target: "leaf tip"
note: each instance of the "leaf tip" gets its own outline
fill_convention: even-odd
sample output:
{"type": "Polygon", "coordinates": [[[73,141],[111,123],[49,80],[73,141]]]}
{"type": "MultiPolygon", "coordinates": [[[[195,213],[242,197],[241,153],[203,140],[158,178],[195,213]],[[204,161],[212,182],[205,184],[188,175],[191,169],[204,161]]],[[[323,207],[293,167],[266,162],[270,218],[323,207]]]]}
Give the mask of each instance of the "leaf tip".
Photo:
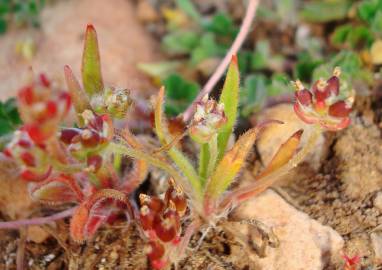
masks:
{"type": "Polygon", "coordinates": [[[233,54],[231,59],[231,63],[235,64],[237,67],[238,63],[238,58],[236,54],[233,54]]]}
{"type": "Polygon", "coordinates": [[[297,139],[300,140],[302,135],[304,131],[303,129],[299,129],[299,130],[295,132],[292,136],[292,137],[297,139]]]}
{"type": "Polygon", "coordinates": [[[91,32],[96,32],[94,25],[90,23],[88,23],[86,27],[86,33],[91,32]]]}

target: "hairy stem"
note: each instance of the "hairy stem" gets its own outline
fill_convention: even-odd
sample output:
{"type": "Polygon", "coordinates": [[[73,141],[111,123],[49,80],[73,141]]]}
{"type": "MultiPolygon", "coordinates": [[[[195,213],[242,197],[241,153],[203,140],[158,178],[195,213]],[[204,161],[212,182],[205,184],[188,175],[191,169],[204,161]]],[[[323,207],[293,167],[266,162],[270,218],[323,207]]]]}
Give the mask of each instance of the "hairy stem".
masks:
{"type": "Polygon", "coordinates": [[[11,221],[0,222],[0,229],[19,229],[20,227],[34,225],[41,225],[45,224],[61,219],[71,216],[76,208],[76,207],[57,213],[50,216],[27,219],[23,219],[19,220],[11,221]]]}
{"type": "Polygon", "coordinates": [[[209,159],[209,147],[207,143],[200,145],[199,164],[199,170],[198,170],[202,185],[203,186],[205,185],[207,177],[207,171],[209,159]]]}
{"type": "Polygon", "coordinates": [[[210,142],[208,143],[209,151],[209,159],[207,169],[207,176],[206,178],[210,177],[214,170],[216,166],[216,163],[218,155],[218,144],[217,135],[218,134],[214,135],[210,142]]]}
{"type": "Polygon", "coordinates": [[[248,34],[250,30],[252,21],[254,19],[259,2],[259,0],[249,0],[247,11],[237,36],[231,47],[224,58],[208,81],[192,104],[186,110],[183,115],[183,120],[186,124],[190,120],[195,111],[196,105],[205,95],[210,93],[222,76],[227,68],[230,62],[233,55],[237,54],[248,34]]]}
{"type": "Polygon", "coordinates": [[[109,146],[109,150],[114,153],[117,154],[125,155],[139,160],[143,160],[154,166],[164,170],[165,171],[172,177],[176,180],[181,182],[183,190],[190,191],[189,186],[183,176],[182,176],[171,166],[167,163],[152,155],[146,153],[138,149],[131,148],[123,145],[121,144],[111,143],[109,146]]]}

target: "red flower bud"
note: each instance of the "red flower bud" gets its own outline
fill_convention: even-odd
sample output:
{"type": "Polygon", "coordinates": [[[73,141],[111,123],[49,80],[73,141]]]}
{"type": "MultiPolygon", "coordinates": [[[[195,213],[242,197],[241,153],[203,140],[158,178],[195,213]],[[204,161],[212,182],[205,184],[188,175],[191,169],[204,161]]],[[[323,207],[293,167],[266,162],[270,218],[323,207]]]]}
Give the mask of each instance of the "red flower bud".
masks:
{"type": "Polygon", "coordinates": [[[179,215],[183,215],[185,212],[187,208],[187,201],[185,196],[183,192],[179,187],[175,187],[174,182],[170,180],[170,185],[165,194],[165,200],[167,207],[169,206],[171,201],[175,206],[176,210],[179,214],[179,215]]]}
{"type": "Polygon", "coordinates": [[[34,172],[28,169],[23,170],[20,175],[22,179],[26,180],[27,181],[35,182],[39,182],[44,180],[48,178],[51,172],[52,168],[50,167],[47,171],[47,172],[40,174],[34,172]]]}
{"type": "Polygon", "coordinates": [[[97,146],[100,142],[101,140],[100,136],[97,132],[87,129],[86,129],[82,131],[80,139],[81,139],[81,143],[86,147],[93,147],[97,146]]]}
{"type": "Polygon", "coordinates": [[[30,167],[34,167],[36,164],[34,156],[30,153],[28,152],[25,152],[21,153],[20,157],[21,159],[25,164],[26,165],[30,167]]]}
{"type": "Polygon", "coordinates": [[[87,158],[87,165],[92,168],[94,172],[98,171],[102,165],[102,157],[99,155],[94,155],[87,158]]]}
{"type": "Polygon", "coordinates": [[[21,138],[18,142],[18,145],[23,148],[28,148],[32,147],[32,145],[30,141],[22,139],[21,138]]]}
{"type": "Polygon", "coordinates": [[[29,85],[24,87],[18,92],[18,97],[21,102],[27,104],[27,105],[31,105],[34,101],[34,92],[32,86],[29,85]]]}
{"type": "Polygon", "coordinates": [[[146,205],[152,210],[156,213],[160,213],[164,208],[164,202],[160,199],[157,197],[152,197],[144,194],[140,194],[139,197],[141,205],[146,205]]]}
{"type": "Polygon", "coordinates": [[[330,95],[330,93],[328,90],[326,82],[320,79],[321,80],[317,80],[312,87],[312,91],[315,97],[317,103],[320,104],[324,102],[330,95]]]}
{"type": "Polygon", "coordinates": [[[152,210],[146,205],[145,205],[141,207],[140,212],[140,219],[142,227],[145,230],[151,230],[153,227],[154,214],[152,210]]]}
{"type": "Polygon", "coordinates": [[[312,102],[312,94],[309,90],[305,89],[303,89],[295,92],[295,96],[296,100],[298,100],[301,105],[305,106],[309,106],[312,102]]]}
{"type": "Polygon", "coordinates": [[[41,73],[39,77],[40,81],[43,86],[48,87],[50,86],[50,82],[45,74],[41,73]]]}
{"type": "Polygon", "coordinates": [[[328,80],[327,81],[327,85],[325,89],[329,94],[334,94],[332,95],[338,96],[339,92],[340,85],[339,78],[337,76],[333,76],[328,80]]]}
{"type": "Polygon", "coordinates": [[[335,117],[347,117],[351,111],[351,107],[348,106],[345,101],[338,101],[330,106],[329,109],[329,115],[335,117]]]}
{"type": "Polygon", "coordinates": [[[160,242],[156,241],[150,241],[148,246],[147,249],[147,254],[151,261],[158,260],[162,258],[165,252],[165,248],[164,247],[160,242]]]}
{"type": "Polygon", "coordinates": [[[46,114],[44,116],[45,119],[54,118],[52,117],[56,116],[57,112],[57,104],[53,101],[48,101],[46,104],[46,114]]]}
{"type": "Polygon", "coordinates": [[[156,215],[154,219],[153,226],[154,229],[157,236],[161,241],[165,242],[169,242],[175,238],[177,234],[177,231],[175,221],[172,217],[163,218],[158,215],[156,215]]]}
{"type": "Polygon", "coordinates": [[[66,128],[62,130],[61,131],[60,136],[60,140],[66,144],[68,144],[72,143],[73,138],[79,135],[80,134],[80,130],[75,128],[66,128]]]}

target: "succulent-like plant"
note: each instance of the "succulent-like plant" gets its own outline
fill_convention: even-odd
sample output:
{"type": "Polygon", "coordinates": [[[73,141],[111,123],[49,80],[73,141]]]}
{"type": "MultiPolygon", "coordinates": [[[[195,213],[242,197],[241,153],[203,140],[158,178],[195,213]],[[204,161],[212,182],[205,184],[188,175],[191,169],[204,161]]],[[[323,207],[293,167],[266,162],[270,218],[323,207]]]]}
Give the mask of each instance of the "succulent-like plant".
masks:
{"type": "Polygon", "coordinates": [[[22,177],[30,183],[31,197],[41,201],[51,203],[61,203],[74,202],[78,204],[71,221],[70,231],[73,240],[82,241],[90,238],[103,223],[110,221],[120,214],[126,214],[140,224],[142,235],[148,240],[147,253],[153,268],[160,269],[183,258],[190,239],[199,230],[207,231],[211,228],[229,223],[229,214],[235,207],[263,191],[300,162],[313,146],[316,138],[323,130],[340,130],[350,123],[349,116],[352,98],[344,100],[340,94],[339,70],[335,69],[334,76],[327,81],[320,80],[314,84],[310,92],[297,80],[295,111],[302,120],[316,125],[316,130],[303,148],[298,151],[303,130],[298,130],[281,145],[271,161],[252,183],[232,188],[232,184],[238,176],[261,130],[269,125],[282,123],[276,120],[269,120],[247,131],[231,146],[229,142],[238,116],[239,94],[239,70],[236,56],[232,57],[222,92],[218,101],[205,97],[194,104],[196,111],[183,134],[174,136],[169,132],[167,120],[164,115],[165,89],[161,87],[154,105],[154,129],[162,147],[154,151],[141,144],[128,128],[117,129],[112,120],[124,118],[132,101],[128,91],[105,86],[102,77],[96,32],[90,24],[86,31],[82,67],[82,88],[68,66],[65,67],[65,76],[70,96],[66,92],[56,91],[54,84],[42,75],[20,91],[18,97],[20,114],[24,124],[17,132],[4,153],[18,162],[22,170],[22,177]],[[140,194],[140,211],[135,211],[127,196],[136,189],[146,177],[149,164],[165,171],[169,176],[169,187],[163,196],[151,196],[140,194]],[[197,166],[183,153],[177,142],[187,134],[199,148],[197,166]],[[77,114],[77,127],[61,128],[60,123],[70,108],[72,100],[77,114]],[[121,159],[124,155],[134,158],[132,170],[127,173],[121,172],[121,159]],[[186,219],[190,221],[182,234],[182,224],[186,219]]]}
{"type": "MultiPolygon", "coordinates": [[[[147,168],[147,162],[140,160],[134,161],[131,171],[123,174],[120,170],[120,164],[121,156],[110,151],[109,146],[113,141],[122,140],[124,132],[117,130],[112,121],[124,117],[131,102],[129,92],[125,90],[116,90],[111,87],[104,87],[101,70],[96,33],[93,26],[89,25],[86,29],[82,68],[83,89],[79,84],[69,67],[65,66],[65,75],[69,93],[56,89],[55,85],[42,74],[20,90],[18,96],[19,111],[24,124],[14,135],[13,139],[4,150],[5,155],[14,159],[21,167],[21,177],[30,183],[30,194],[34,199],[51,204],[74,202],[79,204],[75,211],[71,220],[70,230],[72,238],[76,241],[82,241],[90,238],[103,223],[113,220],[121,213],[133,218],[134,214],[128,196],[146,178],[147,168]],[[60,127],[61,123],[68,113],[73,102],[78,120],[78,127],[60,127]]],[[[123,142],[133,147],[141,147],[138,142],[129,132],[128,142],[123,142]]]]}

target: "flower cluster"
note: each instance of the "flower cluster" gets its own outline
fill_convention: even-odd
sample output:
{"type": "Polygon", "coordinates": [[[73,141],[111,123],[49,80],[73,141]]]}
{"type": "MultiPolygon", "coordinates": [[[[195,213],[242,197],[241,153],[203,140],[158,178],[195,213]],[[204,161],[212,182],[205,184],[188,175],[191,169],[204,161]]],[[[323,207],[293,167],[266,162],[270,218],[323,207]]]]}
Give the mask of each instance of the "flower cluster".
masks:
{"type": "Polygon", "coordinates": [[[300,118],[300,119],[309,124],[316,123],[326,129],[334,131],[342,129],[348,126],[350,123],[349,113],[350,114],[354,98],[350,97],[346,99],[341,99],[339,95],[340,91],[340,79],[339,81],[340,72],[340,68],[335,68],[332,77],[325,81],[321,79],[315,82],[310,90],[305,88],[300,81],[295,81],[295,86],[296,90],[295,94],[296,100],[294,107],[296,113],[300,118]]]}
{"type": "Polygon", "coordinates": [[[98,113],[106,113],[114,117],[119,119],[123,119],[126,115],[126,114],[132,103],[132,99],[130,97],[130,91],[126,89],[116,89],[112,87],[107,87],[104,91],[102,95],[96,95],[89,101],[93,109],[98,113]]]}
{"type": "Polygon", "coordinates": [[[28,133],[23,129],[16,131],[11,141],[4,150],[3,152],[7,157],[12,158],[18,162],[21,172],[21,176],[24,180],[33,181],[37,182],[42,181],[50,175],[52,168],[49,162],[49,160],[46,154],[46,146],[41,144],[36,144],[30,137],[28,133]]]}
{"type": "MultiPolygon", "coordinates": [[[[95,29],[89,25],[87,29],[82,72],[85,92],[76,80],[69,67],[65,67],[65,74],[69,92],[59,91],[55,85],[42,74],[18,92],[18,107],[24,124],[14,135],[11,141],[4,150],[4,154],[15,161],[21,169],[21,177],[29,182],[29,191],[32,198],[41,202],[52,204],[73,202],[79,204],[71,220],[70,231],[73,240],[80,242],[90,238],[103,223],[108,222],[121,213],[133,217],[133,212],[128,197],[129,193],[135,190],[146,177],[147,165],[146,161],[132,161],[132,169],[130,173],[120,175],[120,163],[121,155],[114,154],[110,148],[116,140],[113,120],[124,116],[131,102],[128,91],[122,90],[104,89],[101,77],[95,29]],[[71,108],[72,100],[78,117],[77,127],[59,127],[71,108]],[[104,107],[92,108],[91,101],[98,96],[103,96],[104,107]]],[[[131,134],[128,143],[138,146],[137,141],[131,134]]]]}
{"type": "Polygon", "coordinates": [[[207,94],[200,102],[196,104],[196,112],[194,116],[190,125],[189,132],[192,139],[199,143],[206,143],[211,140],[211,139],[227,121],[227,119],[224,113],[224,104],[217,104],[217,102],[213,100],[208,98],[207,94]]]}
{"type": "Polygon", "coordinates": [[[168,263],[168,259],[171,255],[172,250],[177,248],[177,247],[180,242],[181,224],[180,218],[185,214],[187,207],[187,203],[186,198],[182,190],[176,186],[174,181],[169,181],[170,184],[163,199],[153,196],[149,196],[144,194],[140,194],[140,200],[141,204],[140,213],[140,222],[145,234],[149,240],[147,248],[147,253],[151,263],[155,269],[160,269],[168,263]]]}
{"type": "Polygon", "coordinates": [[[71,101],[69,94],[66,92],[56,89],[44,74],[40,74],[37,80],[34,80],[26,86],[21,89],[18,94],[18,98],[19,110],[21,118],[25,124],[24,129],[29,135],[32,140],[37,144],[42,143],[54,136],[57,130],[58,125],[64,118],[70,109],[71,101]]]}

